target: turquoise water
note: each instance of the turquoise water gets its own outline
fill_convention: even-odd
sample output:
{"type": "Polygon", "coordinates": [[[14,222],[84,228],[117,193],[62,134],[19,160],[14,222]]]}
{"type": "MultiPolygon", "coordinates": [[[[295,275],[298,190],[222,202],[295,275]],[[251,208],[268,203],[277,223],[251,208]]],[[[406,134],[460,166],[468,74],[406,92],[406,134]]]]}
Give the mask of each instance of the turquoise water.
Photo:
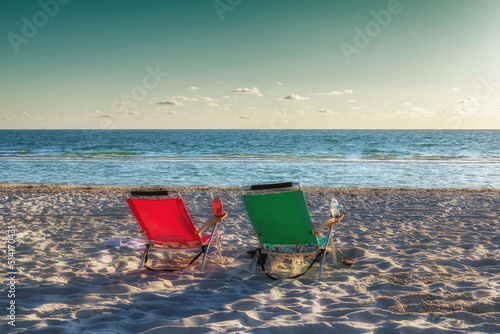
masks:
{"type": "Polygon", "coordinates": [[[29,184],[118,185],[128,186],[147,185],[173,186],[178,185],[246,185],[265,182],[296,181],[306,186],[406,187],[500,188],[500,131],[334,130],[0,130],[0,183],[29,184]]]}

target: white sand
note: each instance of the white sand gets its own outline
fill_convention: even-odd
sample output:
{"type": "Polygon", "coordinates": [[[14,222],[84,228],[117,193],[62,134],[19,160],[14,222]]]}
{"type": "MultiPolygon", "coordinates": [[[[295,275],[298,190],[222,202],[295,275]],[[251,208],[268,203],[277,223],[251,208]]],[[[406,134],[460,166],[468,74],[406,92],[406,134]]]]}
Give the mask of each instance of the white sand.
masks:
{"type": "MultiPolygon", "coordinates": [[[[212,188],[223,200],[230,217],[222,226],[224,264],[219,264],[213,251],[202,275],[199,271],[201,261],[183,271],[174,273],[138,270],[141,252],[127,247],[106,247],[104,242],[118,236],[124,242],[139,238],[139,227],[125,202],[125,188],[98,187],[24,186],[0,185],[0,220],[4,237],[7,241],[7,226],[14,226],[16,233],[17,284],[16,289],[16,327],[7,324],[7,283],[3,288],[0,333],[63,333],[229,333],[435,333],[500,332],[500,190],[447,190],[320,188],[305,188],[313,219],[320,221],[327,216],[330,198],[335,195],[347,216],[337,227],[334,238],[338,261],[344,256],[354,257],[354,267],[327,264],[322,279],[317,279],[318,265],[300,279],[272,281],[258,269],[256,275],[251,276],[251,259],[245,252],[256,248],[257,240],[250,236],[251,228],[237,188],[212,188]]],[[[200,226],[212,213],[208,188],[179,188],[196,225],[200,226]]],[[[3,269],[6,273],[7,246],[4,242],[1,250],[3,269]]],[[[159,265],[163,254],[150,257],[159,265]]]]}

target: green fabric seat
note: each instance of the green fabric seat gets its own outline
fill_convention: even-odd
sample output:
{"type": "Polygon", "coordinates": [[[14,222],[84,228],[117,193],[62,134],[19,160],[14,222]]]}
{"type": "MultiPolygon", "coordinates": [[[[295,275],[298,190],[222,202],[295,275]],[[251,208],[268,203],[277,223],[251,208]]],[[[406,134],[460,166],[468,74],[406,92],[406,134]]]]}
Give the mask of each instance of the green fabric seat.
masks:
{"type": "Polygon", "coordinates": [[[318,244],[318,237],[312,233],[314,229],[303,193],[301,190],[282,193],[258,195],[243,195],[243,201],[251,222],[261,244],[318,244]]]}

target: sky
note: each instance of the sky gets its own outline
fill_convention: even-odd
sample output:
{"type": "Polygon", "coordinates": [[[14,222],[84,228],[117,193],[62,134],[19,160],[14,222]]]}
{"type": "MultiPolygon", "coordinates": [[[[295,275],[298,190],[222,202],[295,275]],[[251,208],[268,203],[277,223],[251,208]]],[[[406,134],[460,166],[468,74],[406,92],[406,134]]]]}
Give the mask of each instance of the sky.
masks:
{"type": "Polygon", "coordinates": [[[61,0],[17,1],[0,2],[0,129],[149,129],[317,129],[500,129],[500,1],[492,0],[347,0],[315,1],[277,0],[129,1],[61,0]]]}

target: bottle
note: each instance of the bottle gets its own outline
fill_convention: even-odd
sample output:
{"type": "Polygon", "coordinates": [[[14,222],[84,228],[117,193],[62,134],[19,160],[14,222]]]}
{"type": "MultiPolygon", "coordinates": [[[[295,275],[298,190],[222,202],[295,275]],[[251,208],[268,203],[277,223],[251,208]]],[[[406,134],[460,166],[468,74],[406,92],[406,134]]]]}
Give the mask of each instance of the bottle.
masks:
{"type": "Polygon", "coordinates": [[[336,218],[340,217],[340,212],[339,205],[338,201],[334,198],[332,198],[331,203],[330,209],[331,211],[331,217],[336,218]]]}

